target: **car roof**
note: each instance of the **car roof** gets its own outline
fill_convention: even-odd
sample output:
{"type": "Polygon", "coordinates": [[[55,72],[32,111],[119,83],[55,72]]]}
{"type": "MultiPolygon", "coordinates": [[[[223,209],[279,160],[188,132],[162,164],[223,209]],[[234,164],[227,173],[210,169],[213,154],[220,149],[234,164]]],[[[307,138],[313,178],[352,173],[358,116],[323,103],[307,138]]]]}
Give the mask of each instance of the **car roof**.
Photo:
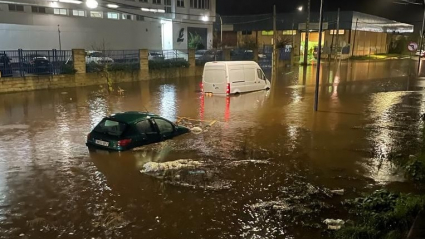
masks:
{"type": "Polygon", "coordinates": [[[111,119],[128,124],[133,124],[146,119],[154,117],[153,118],[159,117],[158,115],[152,114],[148,112],[128,111],[130,112],[125,112],[113,114],[106,118],[111,119]]]}

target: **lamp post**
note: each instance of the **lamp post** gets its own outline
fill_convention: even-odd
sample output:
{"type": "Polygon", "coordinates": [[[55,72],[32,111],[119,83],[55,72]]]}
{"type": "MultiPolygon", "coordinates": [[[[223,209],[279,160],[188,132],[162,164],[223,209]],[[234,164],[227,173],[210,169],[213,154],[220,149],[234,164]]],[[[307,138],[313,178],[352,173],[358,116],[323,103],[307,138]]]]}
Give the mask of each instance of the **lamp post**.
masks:
{"type": "Polygon", "coordinates": [[[303,63],[306,67],[308,59],[308,54],[309,36],[309,32],[310,14],[310,9],[311,3],[310,5],[310,0],[308,0],[307,11],[307,15],[306,28],[305,37],[304,54],[304,61],[303,63]]]}
{"type": "Polygon", "coordinates": [[[223,23],[221,15],[219,15],[220,21],[220,41],[221,49],[223,49],[223,23]]]}
{"type": "Polygon", "coordinates": [[[423,9],[423,18],[421,30],[420,35],[419,53],[418,68],[418,75],[420,74],[421,66],[421,60],[423,45],[423,38],[425,23],[425,0],[423,0],[423,5],[422,3],[423,9]]]}
{"type": "Polygon", "coordinates": [[[319,87],[320,71],[321,55],[322,45],[321,47],[322,39],[322,33],[323,27],[322,29],[323,15],[323,0],[321,0],[320,6],[320,10],[319,29],[319,37],[318,56],[316,74],[316,79],[315,92],[314,111],[318,112],[318,105],[319,87]]]}

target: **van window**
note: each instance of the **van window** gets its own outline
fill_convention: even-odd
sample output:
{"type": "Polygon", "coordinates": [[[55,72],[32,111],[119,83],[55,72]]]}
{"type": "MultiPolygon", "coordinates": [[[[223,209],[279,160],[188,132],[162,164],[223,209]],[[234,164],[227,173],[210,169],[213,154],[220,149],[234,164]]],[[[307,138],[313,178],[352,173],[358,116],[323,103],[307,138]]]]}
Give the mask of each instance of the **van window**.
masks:
{"type": "Polygon", "coordinates": [[[232,82],[233,83],[240,82],[244,82],[245,80],[244,72],[243,69],[230,69],[229,72],[229,77],[232,82]]]}
{"type": "Polygon", "coordinates": [[[208,83],[225,83],[226,81],[226,75],[224,70],[218,70],[213,69],[209,70],[206,70],[204,76],[204,81],[208,83]]]}
{"type": "Polygon", "coordinates": [[[258,79],[259,79],[263,80],[263,74],[261,70],[259,69],[257,69],[257,73],[258,79]]]}
{"type": "Polygon", "coordinates": [[[256,78],[255,79],[256,75],[256,73],[254,68],[245,68],[245,81],[248,82],[255,82],[256,78]]]}

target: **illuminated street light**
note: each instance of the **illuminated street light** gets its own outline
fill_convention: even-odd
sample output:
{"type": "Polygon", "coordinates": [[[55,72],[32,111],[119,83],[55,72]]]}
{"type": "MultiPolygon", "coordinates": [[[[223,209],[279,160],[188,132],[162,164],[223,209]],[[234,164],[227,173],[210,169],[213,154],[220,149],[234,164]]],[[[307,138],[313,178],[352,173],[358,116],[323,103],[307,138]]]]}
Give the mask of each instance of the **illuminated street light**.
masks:
{"type": "Polygon", "coordinates": [[[208,16],[202,16],[201,19],[203,21],[208,21],[209,20],[208,16]]]}
{"type": "Polygon", "coordinates": [[[118,8],[119,6],[115,4],[107,4],[107,7],[110,8],[118,8]]]}
{"type": "Polygon", "coordinates": [[[59,0],[59,2],[64,3],[81,4],[83,2],[79,0],[59,0]]]}
{"type": "Polygon", "coordinates": [[[297,11],[301,11],[299,12],[303,11],[303,6],[301,6],[297,8],[299,10],[297,11]]]}
{"type": "Polygon", "coordinates": [[[95,0],[86,0],[86,6],[91,9],[97,8],[98,6],[98,2],[95,0]]]}

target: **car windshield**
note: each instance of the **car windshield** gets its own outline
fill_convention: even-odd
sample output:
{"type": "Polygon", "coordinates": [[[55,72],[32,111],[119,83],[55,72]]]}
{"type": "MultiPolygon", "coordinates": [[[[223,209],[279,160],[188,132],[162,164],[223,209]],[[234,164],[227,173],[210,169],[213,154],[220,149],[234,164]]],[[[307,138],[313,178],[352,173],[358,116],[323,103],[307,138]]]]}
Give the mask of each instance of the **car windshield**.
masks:
{"type": "Polygon", "coordinates": [[[152,56],[162,56],[162,53],[158,52],[150,52],[149,54],[152,56]]]}
{"type": "Polygon", "coordinates": [[[104,55],[100,52],[94,52],[89,55],[92,57],[104,57],[104,55]]]}
{"type": "Polygon", "coordinates": [[[103,119],[94,129],[94,131],[101,133],[107,134],[113,136],[121,136],[124,131],[126,127],[126,125],[127,124],[116,121],[108,119],[103,119]]]}

